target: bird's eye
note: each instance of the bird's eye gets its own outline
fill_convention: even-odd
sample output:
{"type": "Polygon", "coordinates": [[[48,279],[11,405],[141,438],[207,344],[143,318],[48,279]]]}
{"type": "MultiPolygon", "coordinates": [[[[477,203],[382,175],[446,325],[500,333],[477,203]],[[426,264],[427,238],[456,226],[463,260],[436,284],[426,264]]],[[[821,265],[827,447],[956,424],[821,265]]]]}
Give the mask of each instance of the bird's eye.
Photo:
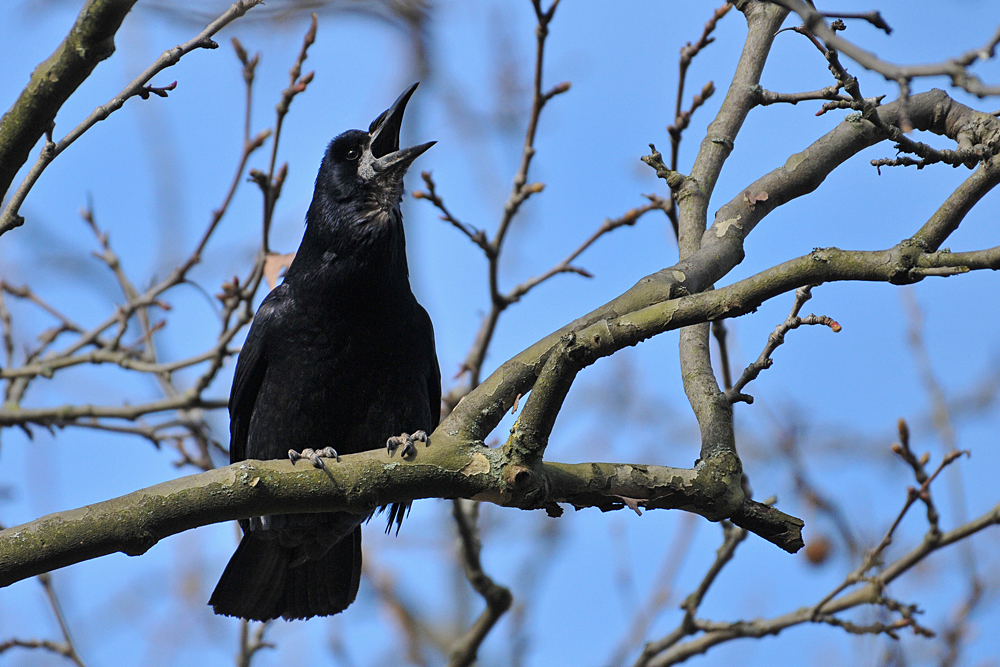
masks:
{"type": "Polygon", "coordinates": [[[353,148],[348,150],[345,156],[349,160],[356,160],[360,157],[360,152],[356,149],[353,148]]]}

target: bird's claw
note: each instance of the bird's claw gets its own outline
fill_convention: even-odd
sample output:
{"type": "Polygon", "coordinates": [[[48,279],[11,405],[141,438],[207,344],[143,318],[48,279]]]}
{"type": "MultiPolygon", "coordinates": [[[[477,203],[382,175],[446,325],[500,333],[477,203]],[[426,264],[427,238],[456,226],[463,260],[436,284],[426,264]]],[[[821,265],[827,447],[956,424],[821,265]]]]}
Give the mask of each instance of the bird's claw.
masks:
{"type": "Polygon", "coordinates": [[[416,454],[416,449],[415,442],[421,442],[428,443],[428,437],[425,431],[419,430],[412,434],[404,433],[399,436],[395,436],[388,438],[386,446],[388,455],[392,456],[396,449],[401,447],[400,454],[401,458],[410,458],[416,454]]]}
{"type": "Polygon", "coordinates": [[[325,458],[333,458],[339,462],[339,455],[333,447],[327,447],[319,450],[314,450],[310,448],[304,449],[300,452],[293,449],[288,450],[288,456],[293,465],[300,459],[307,459],[312,463],[314,467],[325,470],[326,466],[322,459],[325,458]]]}

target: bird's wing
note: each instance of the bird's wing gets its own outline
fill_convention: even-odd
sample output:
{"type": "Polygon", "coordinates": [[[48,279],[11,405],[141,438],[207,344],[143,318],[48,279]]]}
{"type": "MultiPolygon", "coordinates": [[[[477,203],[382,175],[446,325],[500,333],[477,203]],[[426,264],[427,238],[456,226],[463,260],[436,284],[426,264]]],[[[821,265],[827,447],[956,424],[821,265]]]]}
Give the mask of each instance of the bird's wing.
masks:
{"type": "Polygon", "coordinates": [[[429,367],[427,375],[427,387],[432,421],[431,430],[435,429],[439,424],[441,408],[441,375],[437,356],[433,324],[430,318],[422,306],[418,306],[426,323],[430,348],[428,358],[429,367]]]}
{"type": "Polygon", "coordinates": [[[246,339],[239,355],[229,401],[231,443],[230,444],[230,463],[245,460],[250,423],[256,401],[267,367],[266,342],[269,330],[273,329],[284,304],[284,291],[281,285],[267,296],[255,315],[246,339]]]}

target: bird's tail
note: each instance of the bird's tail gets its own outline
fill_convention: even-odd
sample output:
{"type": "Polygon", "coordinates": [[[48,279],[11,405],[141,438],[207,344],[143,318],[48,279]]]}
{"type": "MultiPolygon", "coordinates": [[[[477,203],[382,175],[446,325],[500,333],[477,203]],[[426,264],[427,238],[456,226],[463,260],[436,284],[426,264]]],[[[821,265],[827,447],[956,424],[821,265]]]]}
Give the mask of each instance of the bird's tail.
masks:
{"type": "Polygon", "coordinates": [[[245,534],[222,575],[209,601],[216,613],[251,620],[264,621],[282,617],[289,620],[336,614],[344,610],[355,600],[359,586],[361,570],[361,530],[358,526],[320,558],[292,566],[295,551],[281,546],[278,540],[259,537],[252,532],[245,534]]]}

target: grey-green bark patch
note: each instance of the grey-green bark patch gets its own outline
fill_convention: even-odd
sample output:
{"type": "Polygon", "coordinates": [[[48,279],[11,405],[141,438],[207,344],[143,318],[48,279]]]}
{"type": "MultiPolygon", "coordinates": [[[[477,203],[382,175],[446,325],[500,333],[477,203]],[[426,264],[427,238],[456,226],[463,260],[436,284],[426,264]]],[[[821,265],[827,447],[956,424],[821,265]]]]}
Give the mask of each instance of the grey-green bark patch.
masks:
{"type": "Polygon", "coordinates": [[[470,462],[460,471],[464,476],[471,476],[481,474],[488,474],[490,471],[490,463],[488,458],[480,452],[475,452],[472,456],[470,462]]]}
{"type": "Polygon", "coordinates": [[[716,230],[715,232],[717,237],[722,238],[726,233],[730,227],[734,227],[737,229],[743,229],[739,222],[742,218],[741,214],[736,216],[722,221],[715,224],[716,230]]]}
{"type": "Polygon", "coordinates": [[[784,167],[787,172],[794,172],[795,170],[806,158],[805,151],[793,154],[786,160],[784,167]]]}

